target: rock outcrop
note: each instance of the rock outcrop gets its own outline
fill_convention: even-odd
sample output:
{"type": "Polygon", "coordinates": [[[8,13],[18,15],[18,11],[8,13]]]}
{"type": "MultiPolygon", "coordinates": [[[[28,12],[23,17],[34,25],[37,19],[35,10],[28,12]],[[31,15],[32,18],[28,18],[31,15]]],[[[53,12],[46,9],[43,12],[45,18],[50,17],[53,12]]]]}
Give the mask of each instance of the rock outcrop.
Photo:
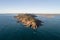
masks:
{"type": "Polygon", "coordinates": [[[14,17],[17,18],[19,22],[23,23],[26,27],[31,27],[32,29],[36,29],[38,26],[37,20],[34,18],[37,16],[30,14],[19,14],[16,16],[14,17]]]}

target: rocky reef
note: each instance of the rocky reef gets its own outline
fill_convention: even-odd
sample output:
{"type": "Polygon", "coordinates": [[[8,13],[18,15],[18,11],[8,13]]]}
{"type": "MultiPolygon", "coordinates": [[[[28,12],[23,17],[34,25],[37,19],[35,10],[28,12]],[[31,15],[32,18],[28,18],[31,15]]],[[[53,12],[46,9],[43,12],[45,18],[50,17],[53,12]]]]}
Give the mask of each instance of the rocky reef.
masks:
{"type": "Polygon", "coordinates": [[[23,23],[23,25],[25,25],[27,27],[31,27],[33,29],[37,29],[40,24],[41,26],[42,21],[39,20],[34,17],[38,17],[32,14],[18,14],[17,16],[13,16],[19,20],[17,21],[23,23]]]}

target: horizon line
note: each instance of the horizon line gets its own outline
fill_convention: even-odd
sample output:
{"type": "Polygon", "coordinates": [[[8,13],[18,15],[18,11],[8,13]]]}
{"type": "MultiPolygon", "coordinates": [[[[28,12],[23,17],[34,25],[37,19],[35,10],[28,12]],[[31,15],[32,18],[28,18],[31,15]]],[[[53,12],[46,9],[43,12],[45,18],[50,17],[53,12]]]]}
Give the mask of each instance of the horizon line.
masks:
{"type": "Polygon", "coordinates": [[[60,14],[60,13],[30,13],[24,12],[26,13],[20,12],[22,13],[0,13],[1,14],[60,14]]]}

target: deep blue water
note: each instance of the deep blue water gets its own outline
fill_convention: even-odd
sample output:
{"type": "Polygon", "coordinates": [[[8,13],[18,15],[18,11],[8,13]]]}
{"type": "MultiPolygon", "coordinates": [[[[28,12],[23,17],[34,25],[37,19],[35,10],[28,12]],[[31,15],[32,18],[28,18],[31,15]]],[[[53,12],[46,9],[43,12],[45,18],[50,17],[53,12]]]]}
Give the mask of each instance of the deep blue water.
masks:
{"type": "Polygon", "coordinates": [[[60,16],[56,16],[53,18],[49,18],[38,16],[37,19],[39,19],[43,21],[44,22],[42,26],[40,26],[35,32],[33,29],[24,27],[24,25],[20,23],[17,23],[17,22],[16,18],[12,17],[16,15],[12,14],[8,15],[10,14],[0,14],[0,40],[60,40],[60,16]]]}

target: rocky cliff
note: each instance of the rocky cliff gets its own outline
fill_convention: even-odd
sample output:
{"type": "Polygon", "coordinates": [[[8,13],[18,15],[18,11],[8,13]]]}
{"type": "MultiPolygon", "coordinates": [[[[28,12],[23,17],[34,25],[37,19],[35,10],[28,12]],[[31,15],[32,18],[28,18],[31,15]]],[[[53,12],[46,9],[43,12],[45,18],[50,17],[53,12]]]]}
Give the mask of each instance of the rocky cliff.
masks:
{"type": "Polygon", "coordinates": [[[41,25],[41,21],[40,21],[35,18],[37,16],[30,14],[19,14],[16,16],[14,17],[17,18],[19,22],[23,23],[26,27],[31,27],[33,29],[37,29],[38,25],[39,25],[38,21],[39,21],[41,25]]]}

